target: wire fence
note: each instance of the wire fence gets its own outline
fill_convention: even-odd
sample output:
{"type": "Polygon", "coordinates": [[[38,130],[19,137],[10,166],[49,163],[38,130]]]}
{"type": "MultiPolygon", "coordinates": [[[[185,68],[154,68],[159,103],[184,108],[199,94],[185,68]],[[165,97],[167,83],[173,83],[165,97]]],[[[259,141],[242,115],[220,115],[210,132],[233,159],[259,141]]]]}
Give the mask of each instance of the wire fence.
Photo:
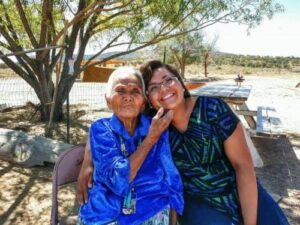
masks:
{"type": "MultiPolygon", "coordinates": [[[[26,105],[27,101],[38,105],[39,101],[35,93],[33,88],[22,79],[21,78],[11,77],[0,78],[0,110],[8,107],[21,106],[26,105]]],[[[104,99],[104,95],[106,87],[106,83],[79,82],[75,82],[69,94],[69,100],[71,105],[75,105],[78,104],[83,105],[92,110],[95,109],[101,109],[106,108],[106,104],[104,99]]]]}
{"type": "MultiPolygon", "coordinates": [[[[70,110],[67,109],[67,105],[65,101],[63,111],[65,120],[62,121],[56,124],[54,130],[55,134],[51,138],[62,141],[70,142],[74,144],[79,143],[84,143],[86,140],[82,137],[86,136],[91,122],[101,117],[110,115],[109,114],[104,97],[106,89],[106,83],[86,82],[76,81],[73,86],[69,94],[69,100],[70,110]]],[[[47,123],[41,123],[38,111],[39,107],[39,100],[35,93],[33,88],[14,73],[1,70],[0,73],[0,128],[2,128],[25,131],[35,135],[45,135],[47,123]]]]}

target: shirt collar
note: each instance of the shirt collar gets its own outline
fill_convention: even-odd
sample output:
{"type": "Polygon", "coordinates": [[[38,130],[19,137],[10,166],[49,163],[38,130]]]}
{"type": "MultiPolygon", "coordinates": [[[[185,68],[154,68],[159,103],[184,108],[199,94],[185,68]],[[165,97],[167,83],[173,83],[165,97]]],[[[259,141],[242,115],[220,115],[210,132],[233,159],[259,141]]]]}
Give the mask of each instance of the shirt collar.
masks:
{"type": "Polygon", "coordinates": [[[150,124],[150,119],[143,114],[141,113],[139,117],[139,121],[138,122],[137,127],[133,136],[130,136],[123,124],[118,117],[114,114],[112,116],[110,120],[110,123],[113,131],[120,135],[126,139],[134,138],[145,137],[148,133],[149,128],[150,124]]]}

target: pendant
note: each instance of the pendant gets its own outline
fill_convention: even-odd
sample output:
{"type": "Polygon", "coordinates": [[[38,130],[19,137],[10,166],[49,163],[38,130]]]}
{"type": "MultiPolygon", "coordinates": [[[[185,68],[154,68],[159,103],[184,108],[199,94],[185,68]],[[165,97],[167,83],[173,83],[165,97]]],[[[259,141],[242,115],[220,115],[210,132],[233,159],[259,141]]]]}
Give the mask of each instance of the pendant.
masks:
{"type": "Polygon", "coordinates": [[[125,198],[123,204],[122,213],[126,215],[134,214],[136,211],[136,202],[137,198],[135,192],[134,194],[134,190],[132,187],[132,189],[125,198]]]}

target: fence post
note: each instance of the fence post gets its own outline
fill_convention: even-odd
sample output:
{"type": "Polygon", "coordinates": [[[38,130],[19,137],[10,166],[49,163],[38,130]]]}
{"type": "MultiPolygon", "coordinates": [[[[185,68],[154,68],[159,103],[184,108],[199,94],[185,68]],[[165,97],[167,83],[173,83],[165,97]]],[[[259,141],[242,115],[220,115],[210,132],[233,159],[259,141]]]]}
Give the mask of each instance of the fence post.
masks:
{"type": "Polygon", "coordinates": [[[69,85],[70,78],[73,74],[74,72],[74,60],[72,57],[68,59],[68,62],[69,66],[67,84],[66,82],[67,87],[66,88],[68,92],[67,96],[66,105],[66,109],[67,113],[66,117],[67,129],[67,134],[66,141],[69,145],[70,141],[70,120],[69,99],[69,92],[70,94],[69,85]]]}

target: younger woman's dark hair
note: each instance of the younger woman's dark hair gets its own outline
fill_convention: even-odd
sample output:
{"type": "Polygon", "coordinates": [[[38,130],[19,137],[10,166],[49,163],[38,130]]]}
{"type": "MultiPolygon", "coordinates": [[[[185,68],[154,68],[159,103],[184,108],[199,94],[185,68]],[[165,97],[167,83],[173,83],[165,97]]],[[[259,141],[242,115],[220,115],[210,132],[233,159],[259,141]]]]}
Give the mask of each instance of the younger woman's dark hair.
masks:
{"type": "Polygon", "coordinates": [[[168,64],[166,64],[158,60],[152,60],[141,66],[140,70],[145,83],[146,89],[147,91],[148,86],[150,81],[153,76],[154,71],[160,68],[164,68],[166,69],[176,77],[178,78],[178,80],[181,84],[185,91],[184,92],[184,97],[186,98],[191,96],[190,92],[189,91],[184,84],[182,77],[180,75],[176,69],[172,66],[168,64]]]}

